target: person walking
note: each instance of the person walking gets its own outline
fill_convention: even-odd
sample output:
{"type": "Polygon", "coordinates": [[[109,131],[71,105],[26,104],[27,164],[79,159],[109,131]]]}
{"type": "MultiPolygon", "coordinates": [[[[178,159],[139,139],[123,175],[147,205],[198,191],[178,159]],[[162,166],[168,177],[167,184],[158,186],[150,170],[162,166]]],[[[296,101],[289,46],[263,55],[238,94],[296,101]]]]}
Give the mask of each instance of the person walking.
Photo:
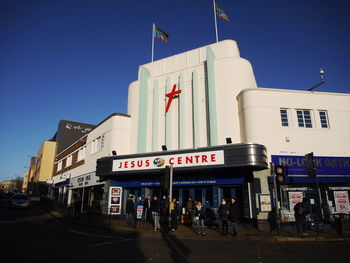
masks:
{"type": "Polygon", "coordinates": [[[128,201],[127,199],[126,208],[127,220],[128,226],[130,226],[135,227],[134,212],[134,196],[131,194],[129,197],[128,201]]]}
{"type": "Polygon", "coordinates": [[[73,205],[74,209],[74,213],[73,218],[76,219],[80,219],[82,204],[82,199],[79,193],[76,193],[75,197],[74,195],[74,201],[73,205]]]}
{"type": "Polygon", "coordinates": [[[150,205],[151,201],[150,199],[150,195],[147,195],[143,203],[143,211],[142,220],[145,221],[149,220],[150,214],[150,205]]]}
{"type": "Polygon", "coordinates": [[[154,231],[158,231],[160,228],[160,219],[159,217],[160,207],[159,203],[158,198],[157,196],[153,196],[153,198],[150,203],[150,210],[152,215],[154,231]]]}
{"type": "Polygon", "coordinates": [[[302,202],[297,203],[294,207],[295,216],[297,229],[297,235],[299,236],[306,235],[306,215],[308,212],[308,199],[303,197],[302,202]]]}
{"type": "Polygon", "coordinates": [[[202,206],[202,202],[201,201],[197,201],[195,209],[195,217],[197,224],[198,231],[197,234],[198,235],[202,234],[204,236],[206,235],[204,227],[205,212],[205,208],[202,206]]]}
{"type": "Polygon", "coordinates": [[[236,199],[234,198],[232,198],[231,201],[229,208],[229,221],[231,222],[232,228],[232,235],[235,236],[236,236],[238,231],[238,227],[237,222],[238,224],[239,211],[239,207],[236,199]]]}
{"type": "Polygon", "coordinates": [[[173,232],[177,230],[177,224],[179,212],[179,204],[176,200],[176,198],[173,198],[171,203],[170,204],[171,225],[171,231],[173,232]]]}
{"type": "Polygon", "coordinates": [[[222,233],[223,235],[227,235],[228,231],[228,227],[229,211],[229,205],[227,204],[225,199],[222,199],[218,210],[219,216],[221,220],[222,226],[222,233]]]}

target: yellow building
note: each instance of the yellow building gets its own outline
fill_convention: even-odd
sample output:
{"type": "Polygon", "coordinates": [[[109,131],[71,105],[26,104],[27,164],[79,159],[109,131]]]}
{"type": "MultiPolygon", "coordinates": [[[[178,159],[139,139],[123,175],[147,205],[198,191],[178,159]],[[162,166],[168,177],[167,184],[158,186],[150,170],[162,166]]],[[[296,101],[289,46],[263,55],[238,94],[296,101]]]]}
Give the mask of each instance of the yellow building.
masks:
{"type": "Polygon", "coordinates": [[[28,189],[30,193],[46,193],[47,191],[46,181],[52,178],[53,174],[54,162],[56,151],[57,143],[53,141],[44,141],[38,152],[37,156],[36,163],[33,167],[34,167],[34,171],[33,176],[29,173],[29,182],[28,189]]]}
{"type": "Polygon", "coordinates": [[[27,192],[28,185],[29,179],[30,170],[29,170],[25,171],[25,172],[23,176],[22,192],[25,192],[23,193],[27,192]]]}

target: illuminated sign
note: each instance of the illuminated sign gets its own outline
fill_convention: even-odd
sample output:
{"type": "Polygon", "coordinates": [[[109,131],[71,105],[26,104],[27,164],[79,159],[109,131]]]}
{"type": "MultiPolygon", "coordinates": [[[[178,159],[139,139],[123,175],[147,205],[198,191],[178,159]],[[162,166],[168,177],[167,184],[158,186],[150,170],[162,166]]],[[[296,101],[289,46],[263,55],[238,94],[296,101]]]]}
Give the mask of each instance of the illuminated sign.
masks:
{"type": "Polygon", "coordinates": [[[224,151],[209,151],[207,152],[201,152],[181,154],[172,155],[168,155],[148,157],[137,158],[123,159],[113,160],[113,166],[112,171],[116,172],[120,171],[139,170],[157,169],[165,167],[167,165],[175,167],[185,167],[202,166],[217,165],[224,164],[224,151]]]}

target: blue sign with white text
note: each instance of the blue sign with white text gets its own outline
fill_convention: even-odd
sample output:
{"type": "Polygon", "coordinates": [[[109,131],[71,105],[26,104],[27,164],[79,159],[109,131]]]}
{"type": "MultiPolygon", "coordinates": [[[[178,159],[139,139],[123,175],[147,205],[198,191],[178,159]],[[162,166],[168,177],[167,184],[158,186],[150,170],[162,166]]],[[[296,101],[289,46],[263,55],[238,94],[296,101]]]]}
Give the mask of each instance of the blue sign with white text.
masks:
{"type": "MultiPolygon", "coordinates": [[[[314,157],[316,172],[317,175],[350,175],[350,157],[318,157],[316,156],[314,157]]],[[[276,155],[272,155],[272,162],[276,165],[281,165],[285,166],[288,174],[293,175],[307,175],[306,161],[304,156],[298,156],[276,155]]]]}

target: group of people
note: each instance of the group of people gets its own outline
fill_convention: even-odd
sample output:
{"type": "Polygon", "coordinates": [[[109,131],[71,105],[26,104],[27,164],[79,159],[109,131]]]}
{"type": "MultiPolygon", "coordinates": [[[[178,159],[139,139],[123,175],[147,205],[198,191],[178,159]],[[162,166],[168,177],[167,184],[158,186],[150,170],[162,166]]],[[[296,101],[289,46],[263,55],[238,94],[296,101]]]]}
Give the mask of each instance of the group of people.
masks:
{"type": "MultiPolygon", "coordinates": [[[[238,227],[239,207],[235,198],[227,200],[223,198],[221,201],[220,207],[218,209],[218,215],[221,221],[222,229],[222,235],[228,235],[228,222],[231,222],[232,228],[232,235],[237,235],[238,227]]],[[[206,216],[206,210],[203,206],[201,201],[195,201],[189,196],[186,204],[186,208],[187,214],[193,226],[197,226],[197,235],[206,235],[205,230],[204,223],[206,216]]]]}
{"type": "MultiPolygon", "coordinates": [[[[175,197],[170,201],[169,196],[164,196],[160,200],[156,195],[152,198],[148,194],[143,202],[143,206],[142,221],[152,221],[154,231],[159,231],[161,227],[167,232],[169,231],[169,217],[170,219],[170,230],[173,232],[178,229],[178,222],[180,211],[179,203],[175,197]]],[[[228,200],[222,199],[218,210],[218,214],[222,224],[222,235],[228,235],[228,222],[230,222],[232,226],[232,235],[237,235],[238,226],[237,228],[239,209],[236,199],[233,198],[228,200]]],[[[186,205],[186,216],[193,227],[197,227],[197,234],[205,236],[205,226],[206,210],[201,201],[195,201],[189,196],[186,205]]],[[[126,205],[126,211],[128,224],[135,227],[134,210],[134,196],[130,195],[126,205]]]]}

